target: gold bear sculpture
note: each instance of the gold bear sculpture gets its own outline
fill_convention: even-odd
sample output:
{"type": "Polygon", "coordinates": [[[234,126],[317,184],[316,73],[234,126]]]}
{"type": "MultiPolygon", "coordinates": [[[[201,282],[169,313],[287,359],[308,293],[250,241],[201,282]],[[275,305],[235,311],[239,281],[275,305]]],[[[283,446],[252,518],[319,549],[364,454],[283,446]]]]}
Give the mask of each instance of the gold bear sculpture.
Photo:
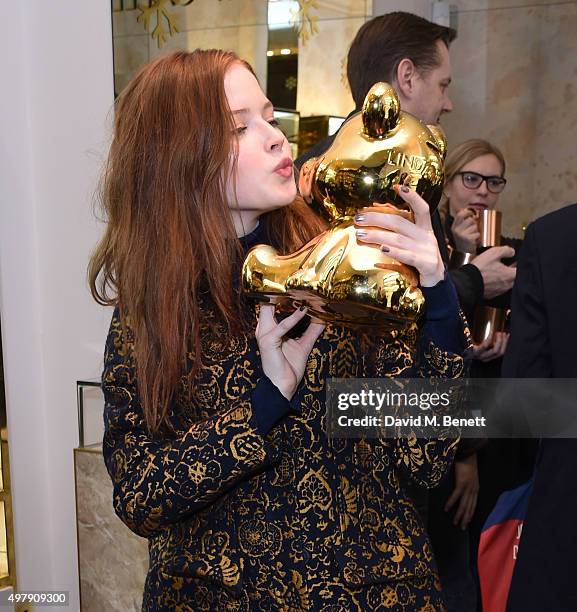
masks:
{"type": "Polygon", "coordinates": [[[258,245],[248,252],[242,270],[242,284],[244,292],[255,298],[277,304],[284,310],[305,304],[311,317],[318,320],[337,323],[360,329],[399,329],[416,320],[424,310],[424,298],[418,286],[418,274],[416,270],[397,261],[373,246],[357,242],[353,216],[362,209],[381,203],[377,210],[403,216],[415,222],[412,211],[393,189],[394,185],[408,185],[426,200],[432,209],[439,203],[443,184],[443,165],[446,148],[445,137],[439,128],[425,125],[413,116],[401,110],[398,95],[388,83],[377,83],[370,90],[365,99],[362,110],[343,123],[332,144],[316,167],[311,189],[314,203],[330,221],[328,229],[293,254],[282,256],[272,246],[258,245]]]}

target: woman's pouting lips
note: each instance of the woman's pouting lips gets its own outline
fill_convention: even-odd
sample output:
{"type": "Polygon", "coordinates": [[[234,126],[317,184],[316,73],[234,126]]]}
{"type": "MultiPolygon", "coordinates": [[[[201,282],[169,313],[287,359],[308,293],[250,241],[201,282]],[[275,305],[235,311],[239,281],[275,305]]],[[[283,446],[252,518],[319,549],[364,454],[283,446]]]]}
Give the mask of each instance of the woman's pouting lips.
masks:
{"type": "Polygon", "coordinates": [[[283,158],[275,168],[274,171],[284,177],[287,178],[293,174],[293,163],[291,158],[287,157],[283,158]]]}

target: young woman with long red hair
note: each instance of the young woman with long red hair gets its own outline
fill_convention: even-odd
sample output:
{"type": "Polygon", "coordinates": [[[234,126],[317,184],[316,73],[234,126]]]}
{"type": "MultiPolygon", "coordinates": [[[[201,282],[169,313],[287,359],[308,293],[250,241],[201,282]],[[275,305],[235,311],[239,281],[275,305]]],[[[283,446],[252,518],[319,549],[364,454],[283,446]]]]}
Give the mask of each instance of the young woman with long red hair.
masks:
{"type": "Polygon", "coordinates": [[[167,55],[145,66],[121,94],[116,105],[114,136],[103,184],[102,201],[109,225],[89,265],[93,297],[115,309],[106,346],[103,385],[105,397],[104,458],[114,485],[114,510],[134,532],[149,539],[150,562],[143,603],[143,610],[368,610],[383,607],[394,610],[441,610],[442,602],[430,548],[414,508],[399,484],[399,469],[429,487],[437,482],[452,460],[455,440],[328,440],[325,431],[325,380],[329,377],[398,376],[461,376],[466,342],[454,292],[447,280],[430,223],[427,204],[412,191],[401,192],[416,214],[416,223],[370,211],[358,223],[358,239],[379,246],[418,269],[428,308],[421,326],[368,343],[353,331],[335,325],[305,324],[306,311],[300,309],[279,323],[270,304],[257,308],[240,294],[238,276],[244,252],[256,243],[269,243],[289,253],[323,230],[323,224],[297,196],[288,144],[274,121],[272,109],[249,66],[232,53],[213,50],[167,55]]]}

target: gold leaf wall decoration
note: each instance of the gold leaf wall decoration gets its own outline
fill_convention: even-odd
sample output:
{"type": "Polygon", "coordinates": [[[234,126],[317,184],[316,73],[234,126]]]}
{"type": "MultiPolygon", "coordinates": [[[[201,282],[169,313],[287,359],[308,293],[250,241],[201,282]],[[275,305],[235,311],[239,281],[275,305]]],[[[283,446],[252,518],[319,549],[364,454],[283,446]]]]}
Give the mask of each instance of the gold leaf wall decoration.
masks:
{"type": "Polygon", "coordinates": [[[310,37],[318,32],[318,17],[313,14],[313,10],[318,8],[318,4],[317,0],[297,0],[299,7],[298,11],[293,12],[291,20],[296,31],[303,44],[305,46],[310,37]]]}
{"type": "Polygon", "coordinates": [[[138,5],[138,9],[140,13],[137,18],[138,22],[142,23],[146,32],[150,33],[153,39],[157,41],[158,48],[161,48],[166,42],[168,36],[172,36],[180,31],[179,24],[179,15],[169,12],[169,7],[174,5],[183,6],[189,5],[194,0],[152,0],[145,6],[138,5]],[[151,32],[151,22],[154,18],[155,24],[154,28],[151,32]]]}
{"type": "MultiPolygon", "coordinates": [[[[130,2],[126,0],[121,0],[113,11],[131,10],[138,9],[137,21],[142,24],[146,32],[151,34],[152,38],[156,40],[158,48],[162,48],[168,38],[180,32],[179,15],[170,11],[172,6],[188,6],[195,0],[145,0],[144,2],[137,0],[130,2]]],[[[291,22],[304,46],[313,34],[318,33],[318,17],[312,12],[319,7],[317,0],[297,0],[299,7],[297,11],[293,11],[291,22]]]]}

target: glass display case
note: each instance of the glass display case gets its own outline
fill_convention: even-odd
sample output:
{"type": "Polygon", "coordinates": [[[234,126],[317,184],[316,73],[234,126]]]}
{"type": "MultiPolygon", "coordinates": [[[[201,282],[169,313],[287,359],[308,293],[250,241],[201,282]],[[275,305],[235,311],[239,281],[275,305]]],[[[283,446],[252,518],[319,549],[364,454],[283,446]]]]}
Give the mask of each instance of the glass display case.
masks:
{"type": "Polygon", "coordinates": [[[324,138],[334,134],[339,128],[346,118],[329,115],[319,115],[315,116],[300,117],[298,139],[298,145],[299,155],[307,151],[324,138]]]}
{"type": "Polygon", "coordinates": [[[287,138],[291,146],[291,152],[293,160],[297,158],[299,153],[298,142],[299,136],[300,114],[298,111],[274,108],[274,116],[277,120],[281,129],[287,138]]]}
{"type": "Polygon", "coordinates": [[[9,461],[8,448],[8,442],[2,437],[0,448],[0,463],[1,467],[0,472],[0,588],[2,588],[15,585],[15,568],[12,509],[11,502],[9,461]]]}
{"type": "Polygon", "coordinates": [[[10,475],[9,452],[5,396],[1,336],[0,332],[0,589],[16,586],[16,570],[11,496],[10,475]]]}
{"type": "Polygon", "coordinates": [[[79,443],[80,448],[96,446],[101,444],[104,431],[103,416],[104,399],[101,388],[101,381],[98,379],[77,380],[77,399],[78,421],[79,443]]]}

